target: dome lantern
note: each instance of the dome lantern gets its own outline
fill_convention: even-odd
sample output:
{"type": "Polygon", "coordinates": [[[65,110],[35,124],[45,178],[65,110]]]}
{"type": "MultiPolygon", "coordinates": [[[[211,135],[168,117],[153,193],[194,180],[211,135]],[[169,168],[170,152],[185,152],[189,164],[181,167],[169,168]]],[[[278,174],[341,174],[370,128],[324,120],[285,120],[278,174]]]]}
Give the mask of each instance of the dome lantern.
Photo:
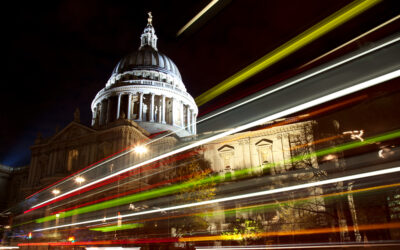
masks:
{"type": "Polygon", "coordinates": [[[141,44],[139,48],[140,49],[144,48],[146,46],[150,46],[155,50],[157,50],[157,39],[158,39],[155,33],[154,27],[152,25],[152,16],[151,12],[148,12],[148,21],[147,25],[144,30],[141,36],[141,44]]]}

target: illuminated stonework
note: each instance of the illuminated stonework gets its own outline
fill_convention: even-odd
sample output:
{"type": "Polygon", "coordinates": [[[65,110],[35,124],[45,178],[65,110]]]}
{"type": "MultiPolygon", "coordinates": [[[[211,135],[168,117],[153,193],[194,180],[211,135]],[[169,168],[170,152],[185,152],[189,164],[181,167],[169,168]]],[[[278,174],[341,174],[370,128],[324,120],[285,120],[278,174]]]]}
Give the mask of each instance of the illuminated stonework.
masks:
{"type": "Polygon", "coordinates": [[[176,132],[178,136],[187,136],[196,134],[196,120],[198,109],[191,95],[187,93],[178,69],[171,59],[157,50],[156,44],[157,38],[152,24],[152,20],[150,17],[141,37],[141,44],[138,50],[126,56],[118,63],[106,85],[96,96],[92,103],[92,126],[101,127],[122,118],[135,121],[140,126],[149,132],[154,133],[164,131],[172,131],[176,132]]]}

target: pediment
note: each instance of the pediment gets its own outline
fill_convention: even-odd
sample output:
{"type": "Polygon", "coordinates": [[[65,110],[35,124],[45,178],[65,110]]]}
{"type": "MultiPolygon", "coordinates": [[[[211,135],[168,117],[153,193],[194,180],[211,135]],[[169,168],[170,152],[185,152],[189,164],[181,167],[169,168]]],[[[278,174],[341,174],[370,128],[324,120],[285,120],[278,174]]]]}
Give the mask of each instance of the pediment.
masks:
{"type": "Polygon", "coordinates": [[[229,152],[234,151],[234,147],[229,145],[225,145],[219,148],[218,149],[219,152],[229,152]]]}
{"type": "Polygon", "coordinates": [[[272,145],[273,142],[270,140],[266,139],[262,139],[259,141],[254,145],[259,146],[267,146],[272,145]]]}
{"type": "Polygon", "coordinates": [[[76,122],[72,122],[69,124],[63,129],[55,135],[50,139],[49,143],[63,141],[69,140],[92,134],[96,132],[95,130],[76,122]]]}

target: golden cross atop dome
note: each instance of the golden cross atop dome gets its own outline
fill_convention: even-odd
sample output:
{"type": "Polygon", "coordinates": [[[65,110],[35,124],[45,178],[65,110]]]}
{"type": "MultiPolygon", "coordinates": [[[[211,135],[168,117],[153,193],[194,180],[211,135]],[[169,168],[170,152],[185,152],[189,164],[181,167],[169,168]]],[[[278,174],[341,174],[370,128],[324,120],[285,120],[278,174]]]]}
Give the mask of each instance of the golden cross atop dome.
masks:
{"type": "Polygon", "coordinates": [[[150,12],[148,12],[148,24],[151,25],[152,25],[152,13],[150,12]]]}

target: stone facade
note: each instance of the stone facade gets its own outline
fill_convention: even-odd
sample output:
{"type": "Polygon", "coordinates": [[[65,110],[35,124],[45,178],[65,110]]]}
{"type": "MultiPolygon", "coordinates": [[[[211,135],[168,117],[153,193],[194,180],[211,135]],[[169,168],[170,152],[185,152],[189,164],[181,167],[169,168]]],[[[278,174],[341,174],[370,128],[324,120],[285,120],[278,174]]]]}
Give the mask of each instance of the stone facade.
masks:
{"type": "Polygon", "coordinates": [[[20,192],[20,188],[23,184],[26,179],[28,174],[28,166],[24,166],[16,168],[7,166],[0,164],[0,190],[9,190],[6,192],[0,192],[0,212],[2,212],[11,205],[16,203],[24,198],[20,192]]]}
{"type": "MultiPolygon", "coordinates": [[[[277,165],[271,170],[273,175],[286,172],[294,167],[290,161],[294,153],[293,149],[296,143],[304,143],[313,141],[313,126],[314,122],[310,121],[308,122],[294,123],[294,124],[270,127],[256,131],[244,132],[228,136],[210,143],[205,146],[204,155],[206,159],[212,162],[214,172],[223,172],[246,168],[254,168],[269,163],[274,163],[277,165]]],[[[313,159],[310,164],[314,168],[319,168],[316,159],[313,159]]]]}
{"type": "MultiPolygon", "coordinates": [[[[113,154],[122,150],[142,143],[148,140],[149,133],[140,127],[133,121],[122,118],[109,124],[104,129],[93,129],[75,121],[72,122],[62,130],[51,137],[46,139],[38,138],[33,146],[31,147],[32,155],[28,178],[21,190],[24,195],[27,196],[81,169],[99,161],[113,154]]],[[[176,141],[174,137],[168,137],[159,140],[156,145],[152,145],[155,151],[159,147],[173,147],[176,141]]]]}

